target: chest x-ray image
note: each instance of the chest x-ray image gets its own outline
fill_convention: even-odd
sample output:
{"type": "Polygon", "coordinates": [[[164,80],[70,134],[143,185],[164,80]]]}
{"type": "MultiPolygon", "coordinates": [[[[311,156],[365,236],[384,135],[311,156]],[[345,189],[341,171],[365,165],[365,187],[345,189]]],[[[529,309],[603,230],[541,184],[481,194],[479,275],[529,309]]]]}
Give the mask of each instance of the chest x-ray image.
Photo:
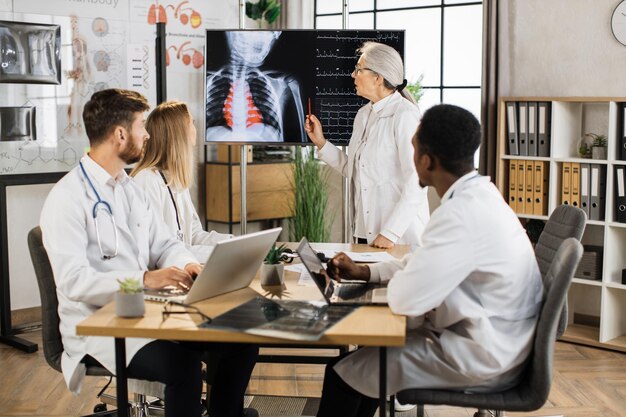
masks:
{"type": "Polygon", "coordinates": [[[299,67],[293,65],[293,51],[284,50],[289,44],[279,42],[282,31],[207,31],[206,114],[206,141],[229,142],[307,142],[303,125],[305,116],[304,105],[307,99],[307,89],[302,86],[307,83],[306,75],[312,68],[306,68],[306,62],[300,62],[299,67]]]}
{"type": "Polygon", "coordinates": [[[0,83],[61,84],[60,75],[61,68],[60,53],[60,26],[44,24],[0,20],[0,83]]]}

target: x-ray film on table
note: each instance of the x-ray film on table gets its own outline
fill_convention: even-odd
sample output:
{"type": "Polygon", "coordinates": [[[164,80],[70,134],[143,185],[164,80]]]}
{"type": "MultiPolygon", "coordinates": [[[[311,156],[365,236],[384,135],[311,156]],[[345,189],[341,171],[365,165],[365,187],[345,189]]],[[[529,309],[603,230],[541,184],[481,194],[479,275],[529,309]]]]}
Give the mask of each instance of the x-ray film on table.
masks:
{"type": "Polygon", "coordinates": [[[241,331],[249,334],[295,340],[317,340],[330,328],[355,310],[353,306],[329,306],[325,302],[288,300],[272,300],[259,296],[213,319],[211,323],[205,323],[200,326],[209,328],[213,327],[241,331]]]}

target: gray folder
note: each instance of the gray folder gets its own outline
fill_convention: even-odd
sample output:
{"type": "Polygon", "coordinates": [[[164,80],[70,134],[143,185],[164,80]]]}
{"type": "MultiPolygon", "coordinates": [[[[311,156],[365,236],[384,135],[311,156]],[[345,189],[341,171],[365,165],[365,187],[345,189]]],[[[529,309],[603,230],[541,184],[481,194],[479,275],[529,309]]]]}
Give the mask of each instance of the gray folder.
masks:
{"type": "Polygon", "coordinates": [[[590,217],[590,182],[591,180],[590,173],[591,175],[590,164],[586,163],[580,163],[580,208],[586,213],[588,220],[590,217]]]}
{"type": "Polygon", "coordinates": [[[528,156],[538,156],[538,143],[537,126],[538,128],[537,118],[538,102],[528,102],[528,126],[527,130],[528,138],[528,156]]]}
{"type": "Polygon", "coordinates": [[[518,102],[518,116],[519,138],[519,156],[528,156],[528,102],[518,102]]]}
{"type": "Polygon", "coordinates": [[[538,116],[538,131],[537,129],[538,137],[538,156],[543,157],[550,157],[551,128],[551,102],[537,102],[538,116]]]}
{"type": "Polygon", "coordinates": [[[591,164],[590,199],[590,210],[589,208],[590,215],[589,220],[604,220],[605,209],[606,175],[606,166],[598,164],[591,164]]]}
{"type": "Polygon", "coordinates": [[[506,112],[508,149],[508,155],[519,155],[518,134],[517,107],[517,102],[506,102],[506,112]]]}

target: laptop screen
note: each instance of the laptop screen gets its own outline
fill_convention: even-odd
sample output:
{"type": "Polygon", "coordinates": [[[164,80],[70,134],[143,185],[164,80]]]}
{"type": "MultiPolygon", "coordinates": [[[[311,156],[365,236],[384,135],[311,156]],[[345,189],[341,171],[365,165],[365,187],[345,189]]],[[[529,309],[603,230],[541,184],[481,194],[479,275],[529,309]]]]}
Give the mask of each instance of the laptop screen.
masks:
{"type": "Polygon", "coordinates": [[[326,300],[330,300],[335,288],[333,282],[328,275],[322,263],[310,245],[306,238],[302,238],[297,250],[301,261],[302,262],[326,300]]]}

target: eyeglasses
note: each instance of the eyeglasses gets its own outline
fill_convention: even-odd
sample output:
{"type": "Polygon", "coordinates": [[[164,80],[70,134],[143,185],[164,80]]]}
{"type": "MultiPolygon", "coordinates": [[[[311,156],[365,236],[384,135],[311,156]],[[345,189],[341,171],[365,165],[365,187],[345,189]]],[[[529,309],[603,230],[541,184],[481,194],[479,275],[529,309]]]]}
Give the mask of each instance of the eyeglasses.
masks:
{"type": "Polygon", "coordinates": [[[201,311],[195,306],[189,304],[181,303],[173,301],[169,301],[164,304],[162,312],[162,321],[165,321],[170,315],[177,314],[197,314],[207,323],[212,323],[212,318],[201,311]]]}
{"type": "Polygon", "coordinates": [[[361,68],[357,66],[355,66],[353,71],[352,74],[355,75],[359,75],[364,71],[366,70],[369,71],[376,73],[375,71],[369,68],[365,67],[361,68]]]}

